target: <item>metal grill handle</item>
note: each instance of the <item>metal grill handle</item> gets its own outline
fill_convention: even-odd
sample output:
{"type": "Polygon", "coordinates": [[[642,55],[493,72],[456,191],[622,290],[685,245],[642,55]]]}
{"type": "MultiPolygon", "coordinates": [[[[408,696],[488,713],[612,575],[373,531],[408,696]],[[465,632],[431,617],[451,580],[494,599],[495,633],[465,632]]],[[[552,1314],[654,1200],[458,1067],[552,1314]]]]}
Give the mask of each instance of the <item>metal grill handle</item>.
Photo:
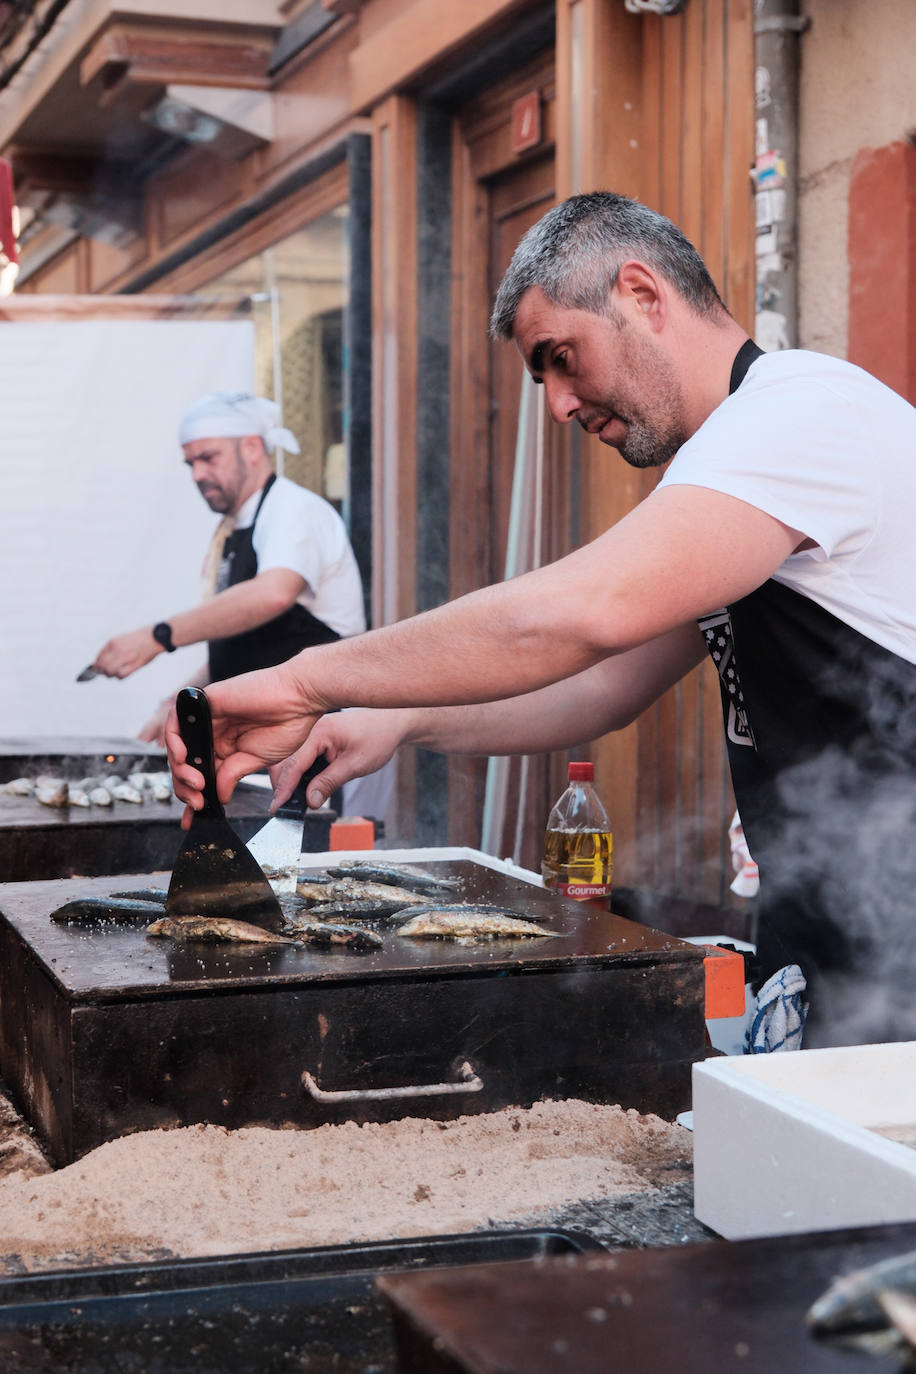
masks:
{"type": "Polygon", "coordinates": [[[323,1090],[309,1071],[304,1071],[300,1077],[304,1088],[316,1101],[328,1103],[409,1098],[438,1095],[447,1095],[475,1093],[483,1089],[485,1083],[475,1072],[470,1063],[466,1061],[458,1067],[458,1081],[444,1083],[368,1089],[323,1090]]]}

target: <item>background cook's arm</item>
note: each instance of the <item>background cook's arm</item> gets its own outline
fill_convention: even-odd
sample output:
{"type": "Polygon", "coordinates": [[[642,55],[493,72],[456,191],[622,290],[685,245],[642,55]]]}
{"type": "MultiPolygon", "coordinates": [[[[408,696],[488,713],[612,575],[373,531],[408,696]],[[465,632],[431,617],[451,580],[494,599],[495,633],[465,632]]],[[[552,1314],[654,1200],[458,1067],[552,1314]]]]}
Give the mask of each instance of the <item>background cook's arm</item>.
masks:
{"type": "MultiPolygon", "coordinates": [[[[200,642],[224,638],[250,630],[268,622],[292,606],[305,587],[305,580],[291,569],[275,568],[264,572],[249,580],[230,587],[197,606],[168,618],[176,648],[200,642]]],[[[165,650],[152,638],[152,624],[113,638],[101,649],[92,666],[109,677],[125,678],[165,650]]]]}

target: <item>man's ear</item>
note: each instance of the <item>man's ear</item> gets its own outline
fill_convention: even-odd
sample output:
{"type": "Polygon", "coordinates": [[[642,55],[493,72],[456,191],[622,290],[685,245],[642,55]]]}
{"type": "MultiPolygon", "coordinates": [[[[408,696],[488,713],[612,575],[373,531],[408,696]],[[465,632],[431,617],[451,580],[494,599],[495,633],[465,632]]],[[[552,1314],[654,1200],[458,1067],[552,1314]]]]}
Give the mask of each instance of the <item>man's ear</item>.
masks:
{"type": "Polygon", "coordinates": [[[628,314],[634,311],[644,318],[653,330],[657,332],[665,321],[668,303],[668,295],[665,283],[658,273],[644,263],[637,260],[626,260],[619,269],[615,289],[618,294],[618,306],[628,314]]]}
{"type": "Polygon", "coordinates": [[[244,460],[249,467],[256,465],[264,459],[266,452],[266,448],[260,436],[254,435],[249,435],[240,437],[240,451],[244,460]]]}

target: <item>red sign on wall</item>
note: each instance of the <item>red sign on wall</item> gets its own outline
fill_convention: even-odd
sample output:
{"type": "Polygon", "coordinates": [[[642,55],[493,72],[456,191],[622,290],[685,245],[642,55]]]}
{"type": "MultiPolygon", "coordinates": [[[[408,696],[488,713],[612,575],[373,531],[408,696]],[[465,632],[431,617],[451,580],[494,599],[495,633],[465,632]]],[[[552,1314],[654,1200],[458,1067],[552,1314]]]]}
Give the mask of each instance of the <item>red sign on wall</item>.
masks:
{"type": "Polygon", "coordinates": [[[541,106],[539,92],[535,90],[514,101],[512,107],[512,152],[517,154],[537,146],[541,141],[542,136],[541,117],[541,106]]]}
{"type": "Polygon", "coordinates": [[[4,159],[0,159],[0,252],[10,263],[18,263],[19,257],[13,223],[14,191],[11,163],[4,159]]]}

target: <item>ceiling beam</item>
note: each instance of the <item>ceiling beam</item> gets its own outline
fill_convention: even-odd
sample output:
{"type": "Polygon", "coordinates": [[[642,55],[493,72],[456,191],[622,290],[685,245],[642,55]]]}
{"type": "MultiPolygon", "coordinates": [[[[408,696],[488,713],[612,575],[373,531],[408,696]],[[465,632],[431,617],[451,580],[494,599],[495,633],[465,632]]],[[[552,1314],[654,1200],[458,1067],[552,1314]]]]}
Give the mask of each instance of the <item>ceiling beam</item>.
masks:
{"type": "Polygon", "coordinates": [[[275,41],[275,29],[233,35],[226,28],[214,34],[213,29],[181,25],[146,25],[138,23],[116,22],[109,26],[90,47],[80,66],[80,80],[83,87],[99,80],[102,87],[101,104],[112,103],[126,87],[140,85],[151,88],[174,83],[253,90],[269,89],[268,63],[275,41]]]}

